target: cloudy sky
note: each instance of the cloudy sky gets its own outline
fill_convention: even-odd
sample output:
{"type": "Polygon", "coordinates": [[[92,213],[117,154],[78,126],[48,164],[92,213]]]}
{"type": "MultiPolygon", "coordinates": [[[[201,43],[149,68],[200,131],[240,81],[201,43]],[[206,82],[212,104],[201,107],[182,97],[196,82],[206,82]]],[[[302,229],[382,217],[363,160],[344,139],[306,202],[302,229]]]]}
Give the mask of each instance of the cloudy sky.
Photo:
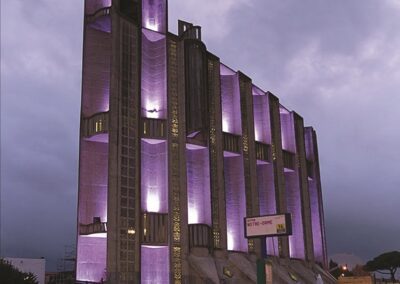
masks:
{"type": "MultiPolygon", "coordinates": [[[[400,126],[400,0],[169,0],[170,30],[176,32],[178,18],[203,26],[203,38],[209,50],[219,56],[224,63],[250,76],[256,85],[277,95],[285,106],[301,114],[307,125],[313,125],[318,132],[329,254],[350,253],[366,260],[384,251],[400,249],[400,126]]],[[[65,245],[73,245],[75,241],[79,121],[81,76],[83,0],[58,1],[52,0],[1,0],[1,249],[2,256],[29,257],[47,257],[51,270],[63,254],[65,245]]]]}

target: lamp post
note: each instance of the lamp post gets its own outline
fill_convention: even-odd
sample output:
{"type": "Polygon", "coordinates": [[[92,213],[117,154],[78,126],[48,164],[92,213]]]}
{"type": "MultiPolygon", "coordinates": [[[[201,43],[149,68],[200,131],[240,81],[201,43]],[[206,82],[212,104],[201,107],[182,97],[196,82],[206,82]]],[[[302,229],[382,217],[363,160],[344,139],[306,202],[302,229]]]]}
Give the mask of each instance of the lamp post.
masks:
{"type": "Polygon", "coordinates": [[[330,269],[329,270],[329,271],[335,278],[344,277],[346,273],[347,271],[348,273],[348,268],[347,264],[343,264],[345,265],[338,265],[330,269]],[[337,273],[332,273],[332,272],[336,272],[337,273]]]}

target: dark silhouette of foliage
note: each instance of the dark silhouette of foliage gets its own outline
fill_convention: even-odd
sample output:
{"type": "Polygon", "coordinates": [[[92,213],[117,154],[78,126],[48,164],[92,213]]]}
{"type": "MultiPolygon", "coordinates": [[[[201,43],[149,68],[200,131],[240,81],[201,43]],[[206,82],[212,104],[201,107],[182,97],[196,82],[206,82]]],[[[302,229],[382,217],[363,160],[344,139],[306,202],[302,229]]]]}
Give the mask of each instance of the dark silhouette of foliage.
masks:
{"type": "Polygon", "coordinates": [[[337,279],[341,276],[353,276],[353,274],[352,272],[348,270],[347,266],[341,265],[335,262],[331,259],[329,263],[329,271],[332,276],[333,276],[337,279]]]}
{"type": "Polygon", "coordinates": [[[387,252],[380,255],[376,257],[372,260],[368,261],[364,267],[365,270],[370,271],[375,271],[383,274],[387,274],[391,276],[391,280],[395,282],[395,274],[397,270],[400,266],[400,251],[393,251],[391,252],[387,252]],[[383,272],[385,271],[390,271],[388,272],[383,272]]]}
{"type": "Polygon", "coordinates": [[[354,276],[370,276],[368,275],[372,274],[364,269],[364,265],[360,265],[358,264],[352,269],[351,273],[352,272],[354,276]]]}
{"type": "Polygon", "coordinates": [[[25,273],[18,270],[18,269],[11,265],[11,263],[3,259],[0,259],[0,278],[2,282],[0,283],[15,284],[38,284],[38,282],[35,275],[31,273],[25,273]]]}
{"type": "Polygon", "coordinates": [[[16,268],[9,262],[3,259],[0,259],[0,277],[1,281],[4,281],[4,283],[11,284],[38,284],[38,282],[35,275],[31,273],[27,273],[23,272],[20,271],[16,268]]]}
{"type": "Polygon", "coordinates": [[[58,283],[67,284],[75,284],[75,276],[74,278],[75,272],[73,271],[61,271],[63,272],[58,272],[58,273],[50,277],[48,284],[60,284],[58,283]]]}

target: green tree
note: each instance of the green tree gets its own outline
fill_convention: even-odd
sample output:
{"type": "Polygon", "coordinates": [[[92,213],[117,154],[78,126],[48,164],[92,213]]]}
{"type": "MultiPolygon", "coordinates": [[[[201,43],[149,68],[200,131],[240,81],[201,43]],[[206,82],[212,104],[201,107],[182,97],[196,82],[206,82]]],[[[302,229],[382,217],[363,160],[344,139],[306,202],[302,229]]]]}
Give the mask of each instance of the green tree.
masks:
{"type": "Polygon", "coordinates": [[[36,276],[31,273],[25,273],[18,270],[18,269],[11,265],[11,263],[5,260],[1,259],[0,260],[0,278],[2,282],[2,283],[15,284],[38,284],[38,282],[36,278],[36,276]]]}
{"type": "Polygon", "coordinates": [[[391,252],[387,252],[380,255],[376,257],[372,260],[368,261],[364,267],[366,271],[375,271],[383,274],[387,274],[391,276],[391,280],[395,282],[395,274],[397,270],[400,266],[400,251],[393,251],[391,252]],[[383,272],[385,271],[390,271],[388,272],[383,272]]]}

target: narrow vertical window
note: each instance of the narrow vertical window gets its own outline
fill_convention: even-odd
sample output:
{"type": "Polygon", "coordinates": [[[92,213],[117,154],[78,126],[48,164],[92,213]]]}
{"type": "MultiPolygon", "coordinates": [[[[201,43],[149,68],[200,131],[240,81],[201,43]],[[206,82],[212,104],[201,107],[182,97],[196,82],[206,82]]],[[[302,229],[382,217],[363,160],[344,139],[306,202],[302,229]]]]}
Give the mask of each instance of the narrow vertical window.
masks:
{"type": "Polygon", "coordinates": [[[100,121],[96,121],[95,130],[96,133],[99,132],[103,131],[103,125],[102,120],[98,120],[100,121]]]}

